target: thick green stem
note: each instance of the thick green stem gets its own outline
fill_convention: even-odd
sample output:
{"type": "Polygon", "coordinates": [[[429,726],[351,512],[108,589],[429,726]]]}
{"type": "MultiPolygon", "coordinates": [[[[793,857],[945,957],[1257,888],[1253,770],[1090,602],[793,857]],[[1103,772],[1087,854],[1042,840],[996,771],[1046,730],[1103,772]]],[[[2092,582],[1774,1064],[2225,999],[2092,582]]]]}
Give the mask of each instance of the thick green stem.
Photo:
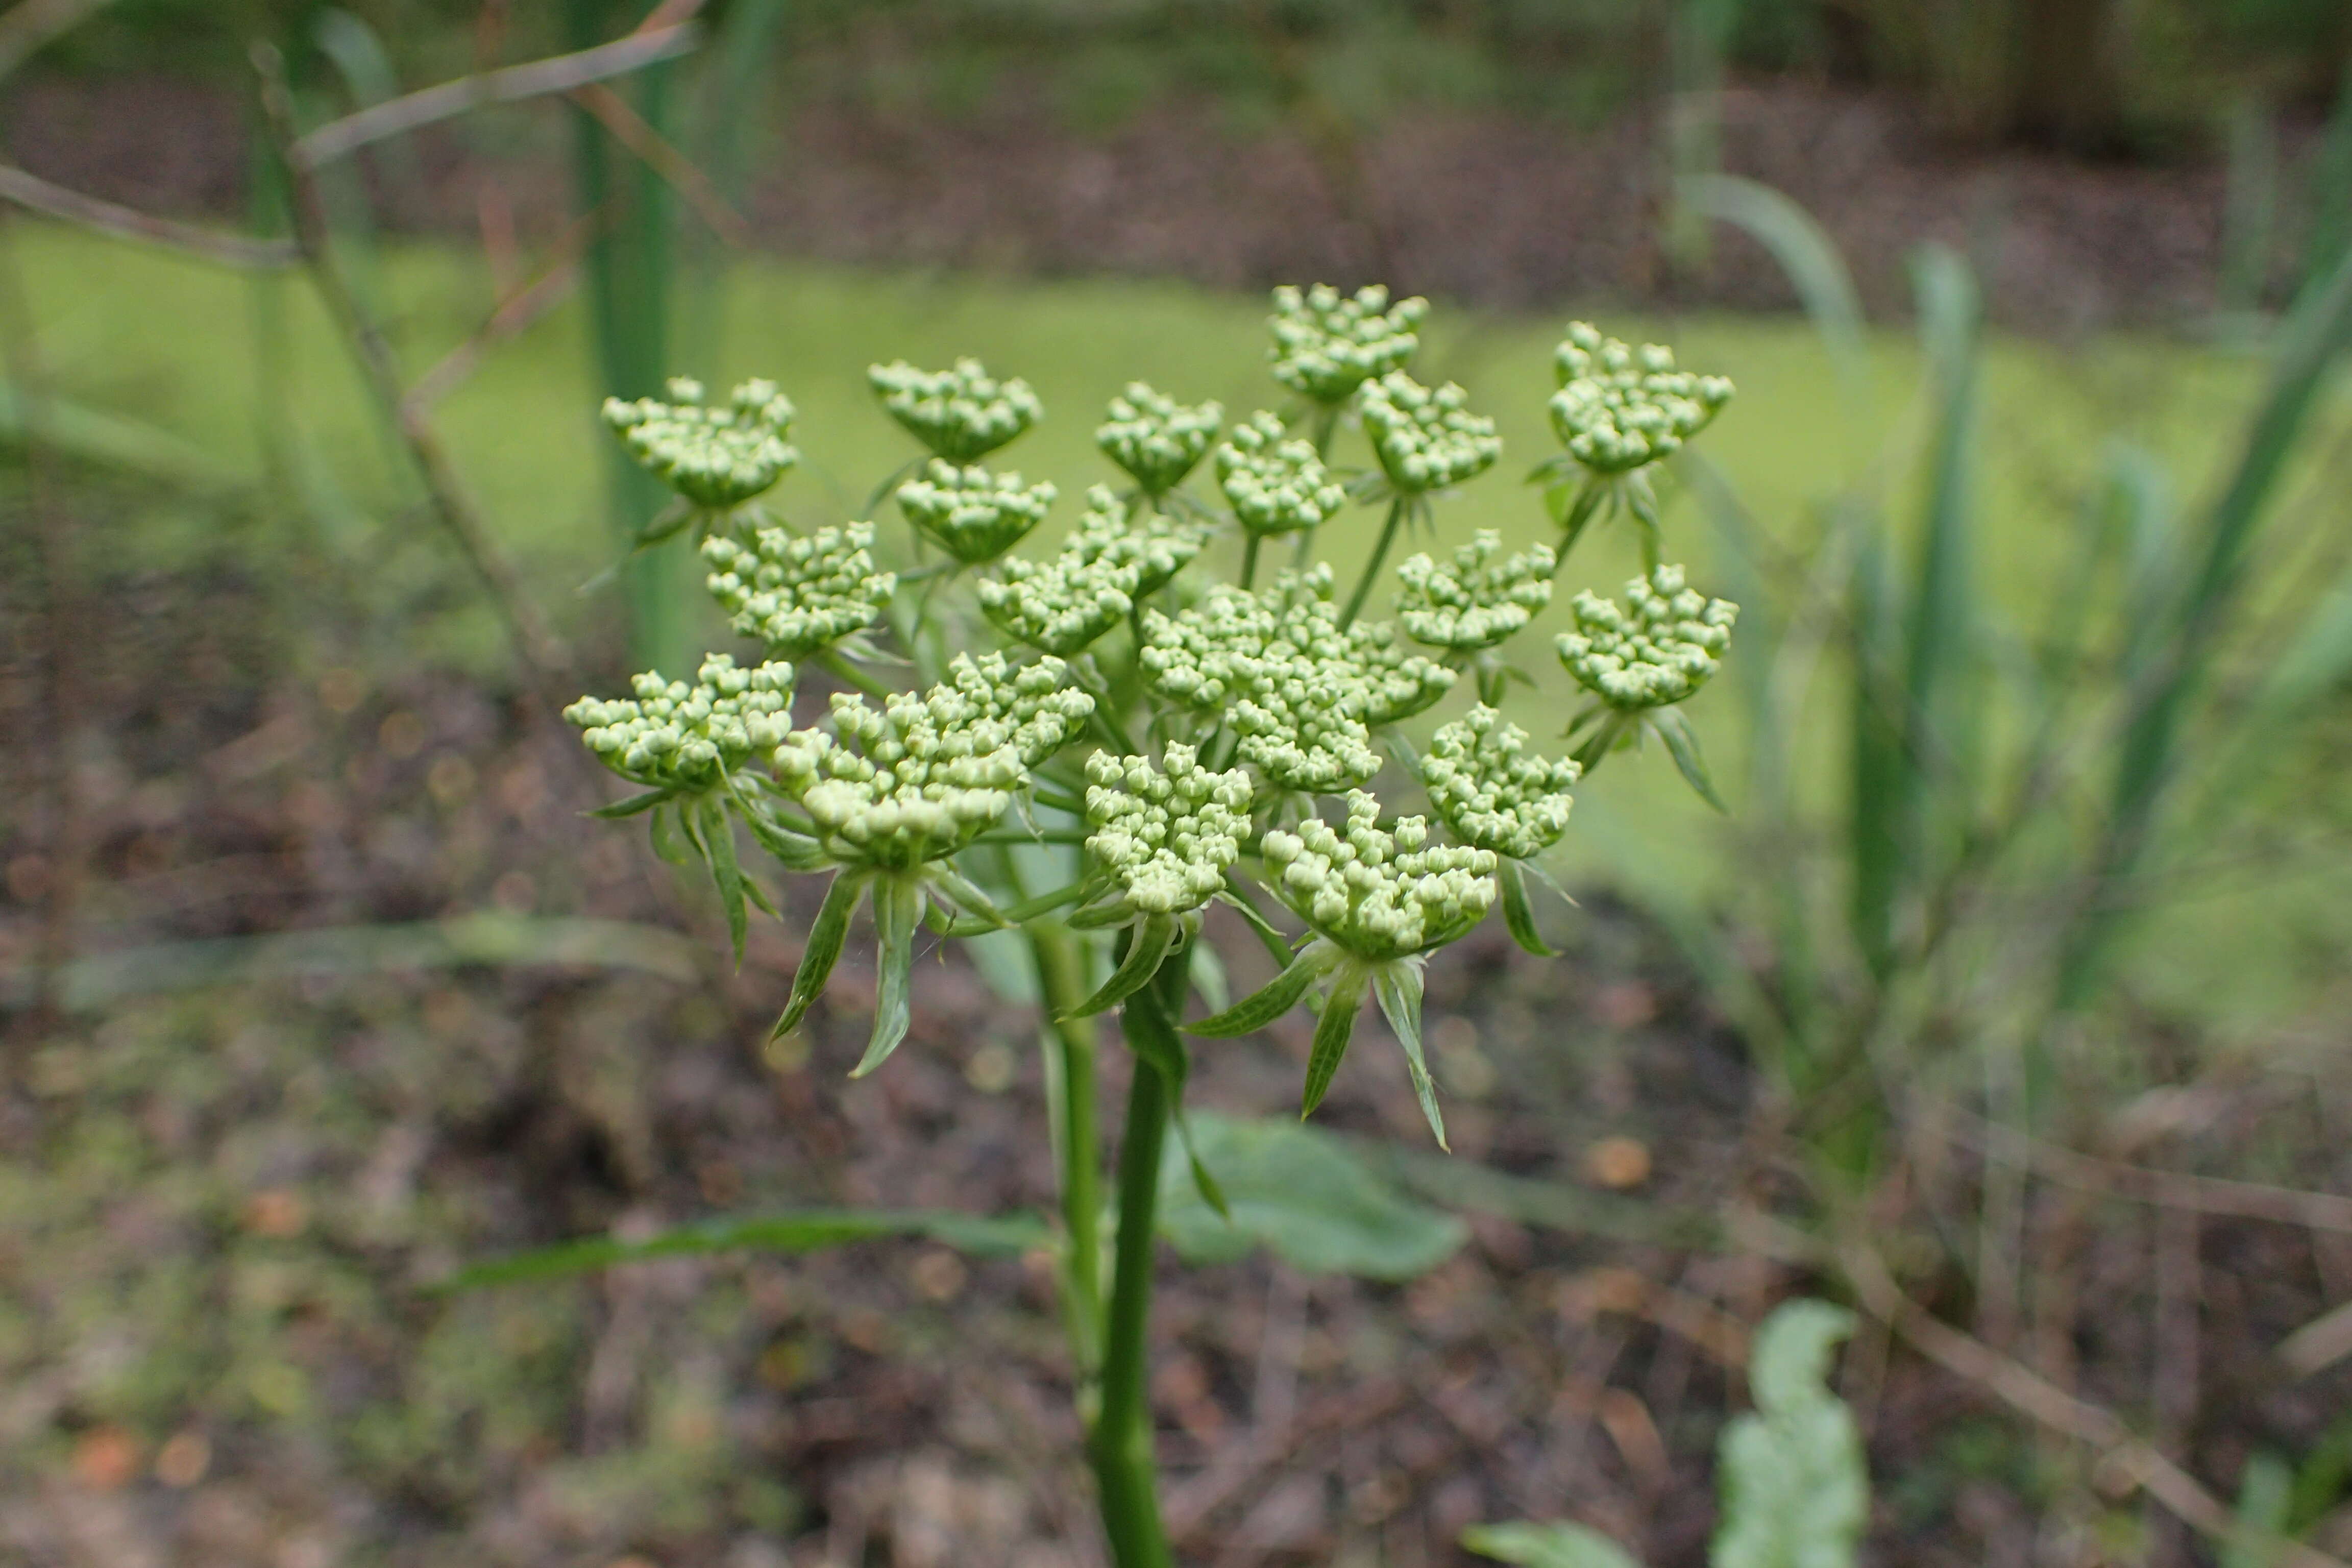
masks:
{"type": "Polygon", "coordinates": [[[1252,531],[1247,536],[1239,584],[1244,591],[1253,587],[1262,540],[1260,535],[1252,531]]]}
{"type": "Polygon", "coordinates": [[[1150,1303],[1154,1279],[1157,1200],[1163,1142],[1173,1107],[1169,1079],[1147,1059],[1156,1037],[1171,1036],[1170,995],[1181,1003],[1189,965],[1189,949],[1170,957],[1152,984],[1128,998],[1121,1021],[1136,1057],[1118,1164],[1119,1213],[1115,1275],[1106,1331],[1101,1406],[1088,1442],[1106,1529],[1118,1568],[1171,1568],[1172,1562],[1157,1507],[1155,1455],[1148,1394],[1150,1303]]]}
{"type": "Polygon", "coordinates": [[[1102,1327],[1100,1149],[1096,1106],[1095,1027],[1089,1019],[1067,1016],[1089,992],[1077,941],[1065,929],[1039,924],[1024,929],[1040,984],[1040,1001],[1057,1060],[1055,1118],[1061,1128],[1061,1200],[1068,1248],[1066,1275],[1070,1297],[1071,1334],[1082,1391],[1087,1390],[1101,1360],[1102,1327]]]}
{"type": "Polygon", "coordinates": [[[885,700],[897,694],[891,687],[859,668],[835,648],[825,648],[816,658],[819,666],[869,696],[885,700]]]}
{"type": "Polygon", "coordinates": [[[1344,610],[1340,624],[1343,630],[1351,626],[1360,611],[1379,574],[1411,503],[1411,498],[1402,492],[1394,497],[1374,550],[1344,610]]]}

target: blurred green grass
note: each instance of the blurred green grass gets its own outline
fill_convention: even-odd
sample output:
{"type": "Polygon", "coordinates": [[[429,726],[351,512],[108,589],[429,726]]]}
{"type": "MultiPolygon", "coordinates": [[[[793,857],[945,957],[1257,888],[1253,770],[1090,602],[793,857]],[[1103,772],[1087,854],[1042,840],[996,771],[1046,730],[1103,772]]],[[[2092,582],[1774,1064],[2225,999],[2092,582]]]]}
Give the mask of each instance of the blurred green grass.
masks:
{"type": "MultiPolygon", "coordinates": [[[[1049,416],[1005,461],[1060,484],[1065,499],[1041,537],[1055,538],[1087,484],[1116,477],[1090,441],[1102,403],[1136,376],[1187,400],[1214,395],[1235,416],[1279,402],[1263,363],[1263,302],[1173,283],[877,273],[761,258],[735,264],[715,295],[688,300],[688,342],[675,368],[721,386],[751,374],[773,377],[796,402],[803,464],[775,495],[785,514],[809,523],[846,517],[910,447],[870,401],[864,367],[896,356],[934,365],[968,353],[1033,383],[1049,416]]],[[[167,431],[260,484],[268,446],[292,454],[297,489],[330,554],[356,562],[439,547],[322,314],[297,279],[255,280],[29,224],[16,237],[30,302],[61,396],[167,431]],[[286,291],[284,381],[266,384],[254,354],[257,288],[286,291]]],[[[2066,347],[2000,337],[1987,346],[1978,553],[1987,601],[2024,626],[2063,556],[2108,442],[2125,438],[2160,457],[2182,501],[2197,498],[2224,461],[2263,373],[2255,359],[2156,338],[2106,338],[2066,347]]],[[[1851,419],[1818,341],[1801,319],[1602,317],[1611,332],[1674,342],[1687,364],[1733,376],[1741,394],[1703,444],[1769,535],[1800,540],[1809,513],[1856,473],[1870,474],[1892,516],[1916,516],[1919,358],[1907,335],[1880,331],[1870,341],[1872,387],[1851,419]]],[[[554,622],[572,637],[607,636],[616,618],[612,583],[581,592],[613,566],[583,310],[572,301],[495,349],[437,413],[452,452],[495,532],[554,622]]],[[[2147,927],[2130,972],[2143,996],[2227,1026],[2275,1023],[2313,1005],[2352,931],[2341,847],[2188,889],[2147,927]]],[[[1503,468],[1437,509],[1443,543],[1490,526],[1519,542],[1549,531],[1537,493],[1518,479],[1554,447],[1543,413],[1560,319],[1441,308],[1424,339],[1423,377],[1460,379],[1505,436],[1503,468]]],[[[1570,882],[1619,881],[1707,900],[1742,874],[1721,829],[1656,757],[1616,759],[1584,792],[1558,868],[1570,882]]],[[[493,305],[480,258],[457,249],[415,247],[387,252],[383,284],[413,376],[473,330],[493,305]]],[[[405,657],[493,669],[502,647],[491,617],[465,594],[402,595],[401,584],[434,577],[431,565],[382,574],[394,646],[405,657]]],[[[1744,749],[1732,695],[1717,691],[1694,704],[1716,770],[1737,806],[1744,749]]],[[[1630,537],[1604,529],[1582,548],[1561,585],[1610,591],[1636,567],[1630,537]]],[[[1716,541],[1690,497],[1670,500],[1668,549],[1707,584],[1716,541]]],[[[2334,775],[2284,761],[2281,810],[2325,823],[2334,775]]],[[[1836,746],[1800,737],[1801,792],[1827,805],[1843,776],[1836,746]]],[[[1566,679],[1545,657],[1548,635],[1520,650],[1564,715],[1566,679]]],[[[1328,540],[1343,580],[1370,540],[1360,524],[1328,540]]],[[[2352,433],[2352,413],[2338,397],[2306,464],[2352,433]]],[[[1542,699],[1520,698],[1515,715],[1542,736],[1542,699]]]]}

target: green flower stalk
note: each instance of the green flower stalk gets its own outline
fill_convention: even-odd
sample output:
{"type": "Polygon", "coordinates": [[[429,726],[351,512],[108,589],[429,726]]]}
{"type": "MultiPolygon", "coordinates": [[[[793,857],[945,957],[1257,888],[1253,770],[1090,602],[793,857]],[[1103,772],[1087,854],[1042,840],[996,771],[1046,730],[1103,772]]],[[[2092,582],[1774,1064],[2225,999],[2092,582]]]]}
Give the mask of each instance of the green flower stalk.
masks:
{"type": "Polygon", "coordinates": [[[877,624],[897,587],[897,574],[878,569],[870,552],[875,532],[870,523],[857,522],[798,538],[780,529],[761,529],[750,547],[719,534],[704,541],[702,554],[712,569],[707,586],[739,634],[765,642],[772,657],[800,660],[811,658],[877,624]]]}
{"type": "Polygon", "coordinates": [[[1480,530],[1471,543],[1456,549],[1449,564],[1441,564],[1425,552],[1408,558],[1397,570],[1403,587],[1397,599],[1398,619],[1406,636],[1417,642],[1466,656],[1492,649],[1527,626],[1550,602],[1558,558],[1549,545],[1541,543],[1497,563],[1501,536],[1494,530],[1480,530]]]}
{"type": "Polygon", "coordinates": [[[928,373],[902,362],[868,367],[868,380],[892,417],[940,458],[957,465],[970,464],[1013,440],[1043,416],[1043,405],[1025,382],[1017,377],[1001,382],[989,375],[980,360],[960,357],[951,370],[928,373]]]}
{"type": "Polygon", "coordinates": [[[1195,468],[1214,441],[1223,418],[1223,405],[1213,400],[1191,406],[1181,405],[1141,382],[1132,382],[1108,404],[1106,422],[1097,429],[1094,439],[1104,454],[1134,479],[1144,494],[1156,500],[1172,490],[1195,468]]]}
{"type": "Polygon", "coordinates": [[[1421,385],[1400,370],[1365,384],[1361,402],[1362,416],[1381,468],[1397,492],[1416,496],[1462,484],[1490,468],[1500,458],[1501,445],[1493,419],[1468,413],[1465,390],[1452,382],[1433,389],[1421,385]]]}
{"type": "Polygon", "coordinates": [[[1735,393],[1729,379],[1676,370],[1672,349],[1656,343],[1635,347],[1602,334],[1589,322],[1574,322],[1554,353],[1559,389],[1549,405],[1554,429],[1571,458],[1589,473],[1608,477],[1627,473],[1668,457],[1712,421],[1735,393]]]}
{"type": "Polygon", "coordinates": [[[604,700],[584,697],[563,710],[565,719],[581,730],[586,748],[615,773],[647,789],[673,794],[693,794],[723,788],[731,775],[780,742],[788,731],[795,671],[789,663],[771,662],[741,669],[728,654],[712,654],[705,659],[692,686],[648,672],[634,678],[634,699],[604,700]]]}
{"type": "Polygon", "coordinates": [[[1339,512],[1346,503],[1346,493],[1317,456],[1311,441],[1289,437],[1280,418],[1261,411],[1238,426],[1215,451],[1220,487],[1237,521],[1252,540],[1315,529],[1339,512]]]}
{"type": "Polygon", "coordinates": [[[978,565],[1002,557],[1040,523],[1059,494],[1050,481],[1026,487],[1018,472],[994,473],[978,467],[961,467],[934,458],[919,476],[898,486],[895,499],[910,525],[961,563],[978,565]]]}
{"type": "Polygon", "coordinates": [[[1417,328],[1427,312],[1427,301],[1416,296],[1391,304],[1387,289],[1372,285],[1346,297],[1326,284],[1304,291],[1288,285],[1273,290],[1274,313],[1269,321],[1276,342],[1269,353],[1275,380],[1317,404],[1336,408],[1365,383],[1404,368],[1418,350],[1417,328]]]}
{"type": "Polygon", "coordinates": [[[1497,896],[1497,857],[1488,849],[1431,843],[1425,818],[1405,816],[1386,832],[1379,826],[1380,803],[1369,793],[1351,791],[1344,829],[1310,818],[1295,832],[1268,831],[1259,844],[1272,891],[1313,931],[1313,939],[1272,984],[1223,1013],[1186,1027],[1192,1033],[1213,1037],[1253,1032],[1286,1012],[1320,978],[1331,980],[1315,1037],[1301,1110],[1309,1115],[1324,1095],[1346,1051],[1366,988],[1372,989],[1404,1048],[1418,1100],[1441,1147],[1446,1140],[1421,1039],[1422,973],[1427,952],[1462,937],[1482,919],[1497,896]]]}
{"type": "Polygon", "coordinates": [[[693,516],[724,516],[760,496],[798,461],[799,453],[786,439],[795,408],[772,383],[755,379],[737,386],[724,405],[705,405],[703,385],[684,376],[667,382],[667,400],[607,398],[601,414],[639,465],[667,484],[680,498],[680,505],[648,529],[647,542],[672,532],[693,516]]]}
{"type": "Polygon", "coordinates": [[[1578,630],[1557,637],[1559,658],[1581,687],[1613,709],[1631,710],[1659,708],[1681,702],[1696,693],[1715,672],[1728,646],[1738,606],[1729,601],[1709,598],[1687,587],[1680,565],[1665,565],[1625,584],[1626,607],[1586,591],[1578,594],[1571,605],[1578,630]]]}

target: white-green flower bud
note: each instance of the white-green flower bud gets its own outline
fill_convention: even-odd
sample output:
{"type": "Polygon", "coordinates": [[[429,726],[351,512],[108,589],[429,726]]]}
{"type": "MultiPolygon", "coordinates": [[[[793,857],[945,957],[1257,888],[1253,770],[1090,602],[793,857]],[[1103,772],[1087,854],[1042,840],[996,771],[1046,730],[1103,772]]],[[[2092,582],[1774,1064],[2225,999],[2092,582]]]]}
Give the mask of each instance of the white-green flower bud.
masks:
{"type": "Polygon", "coordinates": [[[1628,608],[1584,591],[1571,604],[1578,630],[1559,635],[1557,645],[1560,660],[1581,686],[1616,709],[1635,710],[1666,706],[1688,699],[1712,676],[1728,646],[1738,606],[1726,600],[1709,599],[1686,586],[1682,567],[1669,564],[1625,584],[1628,608]]]}
{"type": "Polygon", "coordinates": [[[789,731],[794,672],[790,663],[773,662],[741,669],[729,655],[712,654],[706,658],[692,687],[649,671],[634,678],[635,699],[609,700],[583,698],[564,710],[564,718],[582,730],[586,747],[616,773],[646,787],[692,793],[719,786],[728,773],[780,743],[789,731]]]}
{"type": "Polygon", "coordinates": [[[1218,891],[1249,833],[1252,788],[1248,776],[1239,770],[1213,773],[1199,765],[1193,747],[1173,742],[1166,746],[1164,772],[1146,759],[1097,752],[1088,760],[1086,813],[1092,829],[1086,847],[1098,867],[1114,879],[1128,907],[1140,915],[1173,915],[1198,909],[1218,891]]]}
{"type": "Polygon", "coordinates": [[[1572,458],[1588,471],[1603,476],[1627,473],[1666,457],[1706,426],[1731,398],[1735,388],[1727,378],[1678,371],[1671,349],[1655,343],[1636,348],[1603,334],[1588,322],[1574,322],[1556,351],[1555,364],[1559,388],[1549,405],[1555,431],[1572,458]]]}
{"type": "Polygon", "coordinates": [[[1345,507],[1346,492],[1319,460],[1310,441],[1286,437],[1284,425],[1275,415],[1260,411],[1236,428],[1215,453],[1220,487],[1241,525],[1252,534],[1269,536],[1318,527],[1345,507]]]}
{"type": "Polygon", "coordinates": [[[703,385],[689,378],[675,378],[667,384],[668,400],[608,398],[601,413],[639,464],[694,505],[711,510],[727,510],[762,493],[798,460],[798,453],[785,439],[795,409],[770,381],[754,380],[737,386],[725,405],[703,405],[703,385]]]}
{"type": "Polygon", "coordinates": [[[1427,301],[1416,296],[1391,304],[1386,288],[1370,285],[1348,297],[1328,285],[1318,284],[1306,291],[1286,284],[1273,290],[1274,313],[1268,321],[1276,342],[1269,352],[1275,380],[1317,403],[1333,406],[1344,401],[1363,383],[1404,368],[1418,348],[1417,327],[1426,314],[1427,301]]]}
{"type": "Polygon", "coordinates": [[[1573,760],[1551,761],[1526,754],[1527,733],[1482,703],[1463,719],[1439,728],[1421,761],[1422,776],[1434,814],[1459,841],[1513,860],[1530,860],[1559,840],[1567,829],[1572,801],[1569,792],[1582,771],[1573,760]]]}
{"type": "Polygon", "coordinates": [[[730,615],[736,632],[763,640],[773,656],[802,660],[872,626],[880,618],[898,584],[895,574],[878,570],[869,552],[875,535],[871,523],[856,522],[798,537],[780,529],[761,529],[751,547],[718,534],[703,542],[702,553],[713,570],[706,582],[711,595],[730,615]]]}
{"type": "Polygon", "coordinates": [[[1497,896],[1497,856],[1484,848],[1432,844],[1423,817],[1403,817],[1388,832],[1378,827],[1379,802],[1370,794],[1351,790],[1344,830],[1310,818],[1294,832],[1268,831],[1259,848],[1276,894],[1318,933],[1357,958],[1378,963],[1415,954],[1454,940],[1478,922],[1497,896]]]}
{"type": "Polygon", "coordinates": [[[1134,567],[1139,576],[1134,595],[1144,598],[1164,587],[1206,545],[1207,529],[1198,521],[1153,510],[1133,516],[1107,486],[1096,485],[1087,490],[1087,508],[1078,529],[1069,536],[1064,552],[1087,563],[1134,567]]]}
{"type": "Polygon", "coordinates": [[[962,563],[978,564],[1002,557],[1041,521],[1059,492],[1050,481],[1025,487],[1018,472],[994,474],[977,467],[961,467],[933,458],[921,476],[901,485],[895,493],[898,504],[909,522],[962,563]]]}
{"type": "Polygon", "coordinates": [[[1464,483],[1493,466],[1499,458],[1502,445],[1492,418],[1468,413],[1465,390],[1452,382],[1432,390],[1401,372],[1393,372],[1365,384],[1360,405],[1365,426],[1383,471],[1398,490],[1415,495],[1464,483]]]}
{"type": "Polygon", "coordinates": [[[1096,445],[1118,467],[1131,476],[1148,496],[1161,496],[1181,482],[1213,445],[1223,416],[1222,405],[1213,400],[1192,406],[1181,405],[1141,382],[1132,382],[1107,405],[1107,421],[1095,431],[1096,445]]]}
{"type": "Polygon", "coordinates": [[[925,372],[902,362],[868,367],[868,379],[892,417],[940,458],[955,464],[970,464],[1019,437],[1042,416],[1043,405],[1024,381],[1015,378],[1000,382],[990,376],[980,361],[966,356],[947,371],[925,372]]]}
{"type": "Polygon", "coordinates": [[[975,657],[959,652],[949,665],[948,682],[979,721],[1008,726],[1007,742],[1018,752],[1025,767],[1035,767],[1050,758],[1077,735],[1096,706],[1093,697],[1071,684],[1067,668],[1061,659],[1048,657],[1017,667],[997,651],[975,657]]]}
{"type": "Polygon", "coordinates": [[[1401,564],[1398,574],[1404,586],[1397,600],[1399,620],[1408,637],[1419,643],[1466,654],[1494,647],[1524,628],[1550,601],[1558,556],[1549,545],[1541,543],[1497,563],[1501,537],[1493,530],[1480,530],[1471,543],[1455,549],[1450,564],[1441,565],[1428,553],[1414,554],[1401,564]]]}

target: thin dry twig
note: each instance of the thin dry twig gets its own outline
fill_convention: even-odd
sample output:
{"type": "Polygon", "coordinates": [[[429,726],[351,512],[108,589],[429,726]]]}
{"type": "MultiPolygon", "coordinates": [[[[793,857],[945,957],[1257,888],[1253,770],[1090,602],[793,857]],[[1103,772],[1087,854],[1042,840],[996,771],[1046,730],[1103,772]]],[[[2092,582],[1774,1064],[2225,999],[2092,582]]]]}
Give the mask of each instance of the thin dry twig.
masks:
{"type": "Polygon", "coordinates": [[[2343,1302],[2292,1333],[2277,1346],[2276,1358],[2299,1378],[2311,1376],[2347,1356],[2352,1356],[2352,1301],[2343,1302]]]}
{"type": "Polygon", "coordinates": [[[374,106],[331,122],[298,138],[289,151],[290,160],[305,168],[315,168],[372,143],[459,115],[480,106],[564,93],[692,51],[699,40],[699,29],[689,22],[649,31],[641,31],[593,48],[450,80],[374,106]]]}
{"type": "Polygon", "coordinates": [[[403,409],[414,415],[427,411],[472,374],[489,347],[518,334],[543,316],[565,297],[575,279],[580,257],[607,218],[604,208],[578,217],[557,240],[551,257],[539,273],[503,295],[479,327],[457,345],[411,386],[403,399],[403,409]]]}
{"type": "Polygon", "coordinates": [[[236,268],[276,268],[292,266],[299,259],[293,245],[226,234],[151,215],[53,184],[14,165],[0,164],[0,197],[27,209],[129,241],[156,246],[195,258],[236,268]]]}
{"type": "Polygon", "coordinates": [[[574,90],[568,96],[594,117],[627,149],[681,195],[708,226],[730,245],[740,247],[749,244],[750,227],[698,165],[661,135],[611,89],[597,82],[574,90]]]}

